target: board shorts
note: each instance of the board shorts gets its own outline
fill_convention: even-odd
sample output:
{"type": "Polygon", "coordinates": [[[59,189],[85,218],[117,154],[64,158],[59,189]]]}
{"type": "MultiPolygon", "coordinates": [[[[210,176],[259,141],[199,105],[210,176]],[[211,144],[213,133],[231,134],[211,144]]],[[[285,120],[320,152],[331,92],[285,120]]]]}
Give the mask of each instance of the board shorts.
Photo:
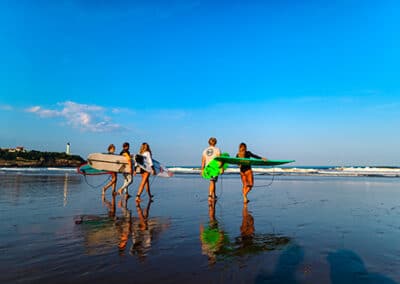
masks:
{"type": "Polygon", "coordinates": [[[211,181],[217,182],[218,181],[218,177],[219,176],[210,178],[210,182],[211,181]]]}

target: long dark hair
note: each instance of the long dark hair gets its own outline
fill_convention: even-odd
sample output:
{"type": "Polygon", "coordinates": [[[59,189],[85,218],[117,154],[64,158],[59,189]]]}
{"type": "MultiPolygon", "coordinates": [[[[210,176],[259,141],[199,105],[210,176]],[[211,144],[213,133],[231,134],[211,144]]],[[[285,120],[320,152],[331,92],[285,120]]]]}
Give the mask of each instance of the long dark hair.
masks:
{"type": "Polygon", "coordinates": [[[238,155],[240,157],[245,157],[245,154],[247,150],[247,145],[243,142],[239,144],[239,148],[238,155]],[[244,148],[244,152],[240,150],[242,149],[240,148],[244,148]]]}

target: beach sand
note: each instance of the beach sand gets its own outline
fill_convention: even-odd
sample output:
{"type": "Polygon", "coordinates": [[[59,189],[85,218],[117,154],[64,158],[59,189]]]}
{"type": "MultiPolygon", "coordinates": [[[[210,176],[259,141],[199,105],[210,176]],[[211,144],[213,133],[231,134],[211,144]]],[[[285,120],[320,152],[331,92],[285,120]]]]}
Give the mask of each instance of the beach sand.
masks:
{"type": "MultiPolygon", "coordinates": [[[[249,194],[250,203],[245,207],[242,201],[240,179],[238,175],[222,176],[217,184],[218,201],[214,204],[207,202],[208,182],[197,175],[176,175],[169,179],[157,178],[151,181],[155,202],[149,203],[145,191],[140,206],[136,206],[133,198],[124,203],[118,195],[114,201],[109,190],[102,201],[101,187],[106,181],[106,176],[84,177],[72,172],[11,172],[0,172],[0,283],[105,283],[121,281],[125,283],[354,283],[400,283],[400,180],[396,178],[354,177],[311,177],[255,176],[255,189],[249,194]]],[[[130,191],[132,196],[136,194],[139,178],[136,177],[130,191]]]]}

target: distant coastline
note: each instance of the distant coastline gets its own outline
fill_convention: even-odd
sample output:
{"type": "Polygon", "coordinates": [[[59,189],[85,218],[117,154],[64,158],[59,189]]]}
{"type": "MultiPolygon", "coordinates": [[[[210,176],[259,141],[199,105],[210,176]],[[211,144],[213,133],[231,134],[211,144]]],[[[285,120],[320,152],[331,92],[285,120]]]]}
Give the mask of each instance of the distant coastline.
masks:
{"type": "Polygon", "coordinates": [[[70,155],[63,152],[44,152],[32,150],[32,151],[11,151],[0,149],[0,167],[77,167],[85,161],[83,158],[78,155],[70,155]]]}

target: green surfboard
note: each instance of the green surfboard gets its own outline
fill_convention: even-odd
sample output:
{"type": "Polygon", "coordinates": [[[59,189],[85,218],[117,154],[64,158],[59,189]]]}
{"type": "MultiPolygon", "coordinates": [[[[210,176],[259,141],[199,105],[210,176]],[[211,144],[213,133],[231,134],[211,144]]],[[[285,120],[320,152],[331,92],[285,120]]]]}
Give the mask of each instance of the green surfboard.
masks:
{"type": "Polygon", "coordinates": [[[214,159],[214,160],[222,162],[226,164],[248,165],[271,166],[280,165],[288,163],[295,162],[295,160],[266,160],[250,158],[240,158],[223,156],[219,156],[214,159]]]}
{"type": "Polygon", "coordinates": [[[92,167],[87,163],[84,163],[77,168],[77,172],[80,174],[85,175],[97,175],[110,174],[110,172],[108,171],[99,170],[92,167]]]}
{"type": "Polygon", "coordinates": [[[228,167],[228,164],[224,162],[217,160],[217,158],[226,157],[226,158],[230,156],[229,155],[228,153],[222,153],[221,156],[215,158],[204,168],[203,173],[203,178],[208,179],[210,179],[219,176],[222,172],[224,170],[228,167]]]}

